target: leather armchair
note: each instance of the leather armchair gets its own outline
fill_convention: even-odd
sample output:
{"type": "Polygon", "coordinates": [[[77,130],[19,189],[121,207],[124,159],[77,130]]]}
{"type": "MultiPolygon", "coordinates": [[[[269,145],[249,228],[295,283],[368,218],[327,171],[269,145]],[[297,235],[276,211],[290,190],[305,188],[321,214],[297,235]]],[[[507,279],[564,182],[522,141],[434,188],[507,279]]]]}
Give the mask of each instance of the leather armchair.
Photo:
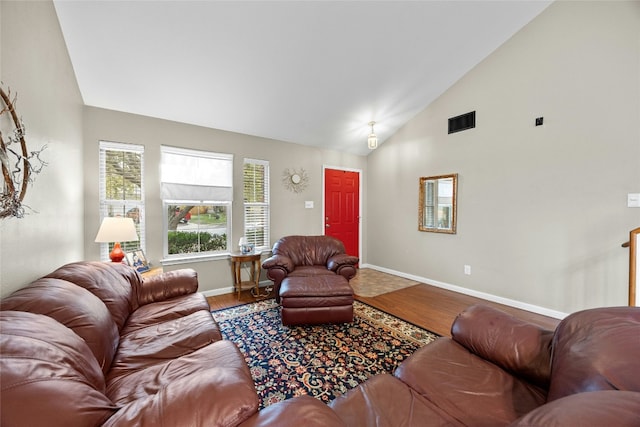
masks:
{"type": "Polygon", "coordinates": [[[302,236],[296,235],[281,238],[273,245],[272,256],[263,261],[262,266],[268,278],[273,281],[276,299],[279,302],[279,291],[281,282],[287,277],[296,277],[340,274],[348,281],[356,275],[359,258],[347,254],[342,241],[330,236],[302,236]]]}

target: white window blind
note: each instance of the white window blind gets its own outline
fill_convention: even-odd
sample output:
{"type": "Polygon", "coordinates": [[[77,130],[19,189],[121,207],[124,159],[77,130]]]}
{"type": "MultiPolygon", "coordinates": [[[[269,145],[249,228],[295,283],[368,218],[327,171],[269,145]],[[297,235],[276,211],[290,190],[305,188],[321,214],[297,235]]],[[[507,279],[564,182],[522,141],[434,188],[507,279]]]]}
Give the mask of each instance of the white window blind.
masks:
{"type": "Polygon", "coordinates": [[[161,199],[166,200],[197,201],[222,201],[227,202],[233,200],[233,155],[178,148],[174,147],[161,146],[161,199]]]}
{"type": "Polygon", "coordinates": [[[229,252],[233,193],[233,155],[165,146],[161,146],[161,196],[166,214],[164,255],[166,259],[192,258],[220,254],[229,252]]]}
{"type": "MultiPolygon", "coordinates": [[[[144,193],[144,146],[140,145],[106,141],[99,141],[99,185],[100,223],[104,217],[128,217],[133,218],[140,240],[136,242],[121,242],[124,251],[127,252],[139,249],[145,250],[145,216],[144,193]]],[[[101,259],[105,261],[109,259],[108,255],[113,243],[102,243],[101,248],[101,259]]]]}
{"type": "Polygon", "coordinates": [[[427,181],[425,190],[427,195],[425,203],[425,227],[435,228],[435,203],[436,203],[434,194],[437,190],[434,182],[432,181],[427,181]]]}
{"type": "Polygon", "coordinates": [[[244,217],[244,235],[247,239],[248,243],[255,245],[256,249],[268,249],[270,245],[269,220],[270,212],[269,189],[269,161],[250,159],[244,159],[243,172],[244,217]]]}

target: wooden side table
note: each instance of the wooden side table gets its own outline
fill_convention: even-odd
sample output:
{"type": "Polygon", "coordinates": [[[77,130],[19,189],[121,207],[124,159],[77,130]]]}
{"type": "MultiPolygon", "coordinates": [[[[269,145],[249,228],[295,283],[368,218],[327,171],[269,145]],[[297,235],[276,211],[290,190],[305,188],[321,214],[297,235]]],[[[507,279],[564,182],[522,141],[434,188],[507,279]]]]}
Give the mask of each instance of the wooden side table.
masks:
{"type": "Polygon", "coordinates": [[[239,252],[233,252],[230,254],[231,262],[232,274],[234,281],[234,292],[238,291],[238,299],[240,299],[240,295],[243,287],[251,287],[251,294],[256,298],[261,297],[259,287],[259,283],[261,268],[261,253],[255,253],[243,254],[239,252]],[[250,280],[246,281],[242,281],[241,269],[243,262],[251,263],[251,269],[250,280]]]}

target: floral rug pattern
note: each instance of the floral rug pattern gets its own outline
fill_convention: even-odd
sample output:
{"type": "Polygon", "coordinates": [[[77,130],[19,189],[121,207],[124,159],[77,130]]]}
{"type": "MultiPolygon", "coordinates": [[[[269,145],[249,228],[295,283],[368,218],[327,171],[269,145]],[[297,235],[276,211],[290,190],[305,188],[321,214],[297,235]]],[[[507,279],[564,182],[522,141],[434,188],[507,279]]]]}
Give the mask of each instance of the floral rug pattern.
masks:
{"type": "Polygon", "coordinates": [[[247,361],[261,401],[261,408],[295,396],[309,394],[327,403],[372,376],[383,372],[392,373],[401,362],[420,347],[436,339],[437,335],[360,302],[354,302],[354,322],[349,324],[306,326],[282,326],[279,307],[274,298],[214,312],[212,314],[220,326],[223,337],[236,343],[247,361]]]}

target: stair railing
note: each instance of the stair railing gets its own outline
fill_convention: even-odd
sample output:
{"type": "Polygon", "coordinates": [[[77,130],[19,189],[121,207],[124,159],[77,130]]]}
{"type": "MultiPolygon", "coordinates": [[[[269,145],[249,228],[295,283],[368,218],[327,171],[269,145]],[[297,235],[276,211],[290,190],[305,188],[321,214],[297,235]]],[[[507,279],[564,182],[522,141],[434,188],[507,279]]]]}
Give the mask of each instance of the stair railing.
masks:
{"type": "Polygon", "coordinates": [[[629,241],[621,245],[624,247],[629,247],[629,306],[636,306],[637,300],[636,298],[638,273],[639,264],[638,253],[638,242],[640,234],[640,227],[630,231],[629,241]]]}

